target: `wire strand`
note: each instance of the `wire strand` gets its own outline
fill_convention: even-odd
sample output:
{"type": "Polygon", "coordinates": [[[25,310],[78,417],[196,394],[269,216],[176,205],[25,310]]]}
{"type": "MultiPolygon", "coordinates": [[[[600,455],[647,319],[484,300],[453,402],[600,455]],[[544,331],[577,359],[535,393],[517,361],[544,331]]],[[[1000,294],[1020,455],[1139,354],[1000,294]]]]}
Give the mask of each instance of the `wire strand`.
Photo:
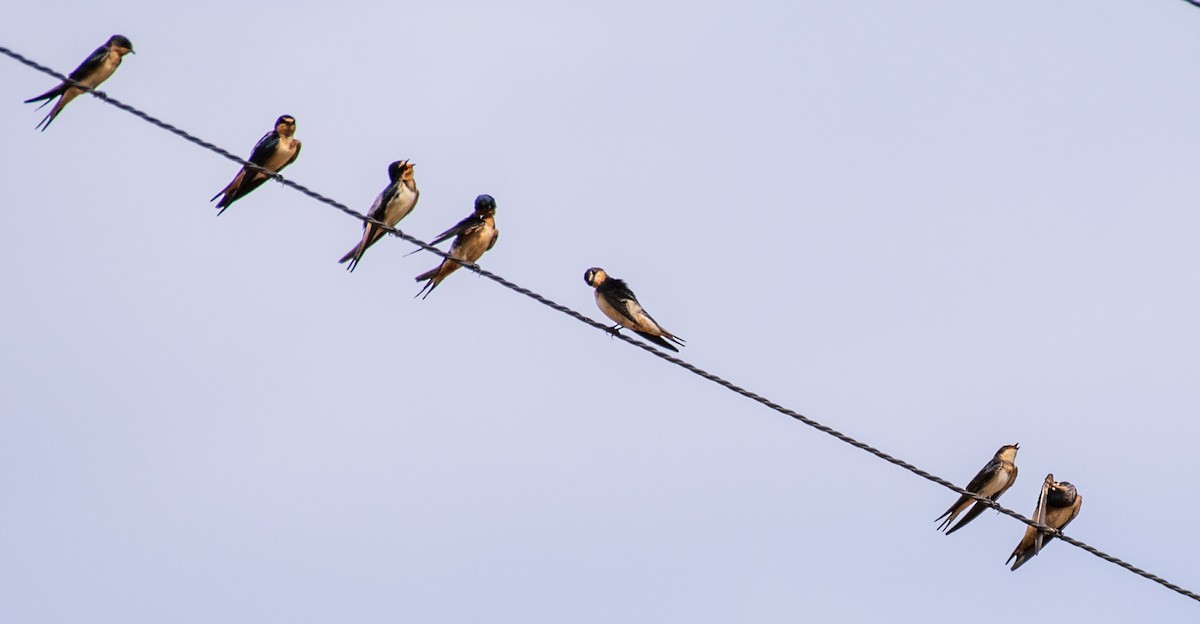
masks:
{"type": "MultiPolygon", "coordinates": [[[[423,249],[455,262],[485,278],[594,328],[601,330],[666,361],[742,396],[930,481],[983,504],[1076,547],[1198,602],[1200,595],[1045,525],[1036,522],[991,500],[959,487],[951,482],[843,433],[683,360],[609,328],[585,315],[474,264],[457,259],[425,242],[356,211],[349,207],[269,170],[241,158],[213,144],[92,88],[75,81],[4,46],[0,46],[0,52],[27,66],[80,88],[103,101],[188,141],[242,165],[261,172],[315,200],[328,205],[361,221],[378,226],[391,234],[423,249]]],[[[1200,1],[1183,0],[1200,6],[1200,1]]]]}

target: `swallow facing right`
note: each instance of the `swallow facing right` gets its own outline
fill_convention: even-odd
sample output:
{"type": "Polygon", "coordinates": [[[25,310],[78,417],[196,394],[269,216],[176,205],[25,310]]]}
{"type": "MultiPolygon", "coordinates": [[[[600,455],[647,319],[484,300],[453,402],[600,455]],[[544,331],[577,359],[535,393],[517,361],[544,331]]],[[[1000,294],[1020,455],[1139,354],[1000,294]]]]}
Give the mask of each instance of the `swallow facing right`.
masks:
{"type": "Polygon", "coordinates": [[[609,277],[603,269],[594,266],[586,271],[584,277],[587,284],[595,288],[595,298],[598,306],[605,315],[617,324],[611,330],[616,333],[622,327],[628,328],[649,341],[671,351],[678,352],[677,348],[671,342],[683,347],[684,340],[672,334],[660,326],[642,307],[634,294],[623,280],[609,277]]]}
{"type": "MultiPolygon", "coordinates": [[[[389,227],[393,227],[413,210],[419,198],[419,194],[413,174],[413,165],[406,160],[391,163],[387,169],[391,182],[376,198],[367,216],[384,223],[389,227]]],[[[349,262],[347,269],[352,272],[360,261],[367,248],[383,237],[386,231],[379,226],[365,221],[361,242],[340,259],[339,263],[349,262]]]]}
{"type": "MultiPolygon", "coordinates": [[[[430,245],[435,245],[455,237],[449,252],[451,257],[467,263],[473,263],[494,246],[498,238],[498,231],[495,226],[495,218],[496,202],[490,195],[483,194],[476,198],[473,213],[448,230],[439,235],[430,245]]],[[[444,258],[440,265],[416,277],[417,282],[428,280],[417,295],[426,297],[450,274],[459,268],[459,263],[449,258],[444,258]]]]}
{"type": "MultiPolygon", "coordinates": [[[[69,79],[94,89],[113,74],[122,61],[124,54],[134,53],[132,44],[129,39],[121,35],[112,35],[104,45],[98,48],[73,71],[68,75],[69,79]]],[[[53,108],[37,126],[43,131],[50,125],[68,103],[85,91],[67,81],[63,81],[60,85],[40,95],[24,101],[28,103],[46,100],[37,110],[41,109],[55,97],[61,96],[53,108]]]]}
{"type": "MultiPolygon", "coordinates": [[[[1037,522],[1058,530],[1065,528],[1079,513],[1083,498],[1074,486],[1068,482],[1055,482],[1053,474],[1048,474],[1044,481],[1032,519],[1037,522]]],[[[1039,552],[1043,545],[1054,538],[1054,534],[1046,534],[1031,526],[1027,526],[1026,531],[1021,541],[1005,563],[1017,559],[1010,570],[1015,570],[1039,552]]]]}
{"type": "MultiPolygon", "coordinates": [[[[994,456],[966,487],[966,490],[993,501],[997,500],[1015,481],[1018,471],[1014,461],[1019,445],[1015,444],[1002,446],[994,456]]],[[[963,494],[938,520],[947,519],[938,527],[939,531],[949,526],[952,521],[974,501],[975,505],[958,523],[947,531],[947,535],[966,525],[986,509],[988,505],[963,494]]]]}
{"type": "MultiPolygon", "coordinates": [[[[283,115],[276,120],[274,130],[264,135],[255,146],[247,161],[273,172],[277,173],[297,159],[301,149],[301,142],[293,137],[297,126],[295,120],[291,115],[283,115]]],[[[222,197],[215,206],[219,208],[218,217],[233,203],[262,185],[269,177],[266,173],[248,166],[244,166],[229,184],[210,199],[212,201],[222,197]]]]}

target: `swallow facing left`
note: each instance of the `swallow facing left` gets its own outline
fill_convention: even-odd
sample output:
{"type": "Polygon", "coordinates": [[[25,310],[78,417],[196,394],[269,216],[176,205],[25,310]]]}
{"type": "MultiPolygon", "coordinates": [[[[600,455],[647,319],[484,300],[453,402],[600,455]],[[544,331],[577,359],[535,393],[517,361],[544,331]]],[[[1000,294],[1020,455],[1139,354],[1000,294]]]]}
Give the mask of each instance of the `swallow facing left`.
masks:
{"type": "MultiPolygon", "coordinates": [[[[113,74],[122,61],[122,57],[126,54],[135,52],[129,39],[121,35],[113,35],[104,45],[98,48],[69,75],[70,79],[93,89],[113,74]]],[[[81,88],[65,81],[56,87],[24,102],[29,103],[46,100],[37,110],[41,109],[55,97],[62,96],[37,127],[44,131],[68,103],[84,92],[81,88]]]]}
{"type": "MultiPolygon", "coordinates": [[[[1020,445],[1015,444],[1002,446],[987,464],[970,482],[964,489],[993,501],[997,500],[1015,481],[1018,471],[1014,461],[1020,445]]],[[[974,501],[975,505],[955,526],[946,531],[947,535],[963,527],[988,508],[984,502],[977,501],[966,495],[962,495],[938,520],[946,519],[938,528],[939,532],[949,526],[952,521],[974,501]]]]}
{"type": "MultiPolygon", "coordinates": [[[[291,115],[283,115],[276,120],[274,130],[264,135],[258,142],[247,161],[276,173],[295,161],[301,151],[301,142],[293,137],[297,126],[295,120],[291,115]]],[[[266,173],[248,166],[244,166],[229,184],[210,199],[212,201],[222,197],[215,206],[219,208],[218,217],[233,203],[262,185],[269,177],[266,173]]]]}
{"type": "MultiPolygon", "coordinates": [[[[494,246],[498,238],[498,231],[495,225],[496,202],[490,195],[483,194],[476,197],[474,212],[453,227],[439,235],[430,245],[435,245],[455,237],[448,255],[467,263],[473,263],[494,246]]],[[[446,257],[440,265],[416,277],[417,282],[428,280],[417,296],[427,297],[437,285],[461,266],[456,262],[446,257]]]]}
{"type": "Polygon", "coordinates": [[[594,266],[586,271],[584,277],[587,284],[595,288],[595,298],[598,306],[605,315],[617,324],[611,330],[616,333],[622,327],[628,328],[649,341],[671,351],[678,352],[678,348],[670,342],[683,346],[684,340],[672,334],[660,326],[642,307],[634,294],[623,280],[609,277],[603,269],[594,266]]]}
{"type": "MultiPolygon", "coordinates": [[[[393,227],[413,210],[419,198],[419,194],[413,174],[413,165],[406,160],[391,163],[387,169],[391,182],[376,198],[367,216],[384,223],[389,227],[393,227]]],[[[347,269],[352,272],[360,261],[367,248],[384,236],[385,230],[379,226],[365,221],[361,242],[339,260],[339,264],[349,262],[347,269]]]]}
{"type": "MultiPolygon", "coordinates": [[[[1065,528],[1079,513],[1083,498],[1069,482],[1055,482],[1053,474],[1048,474],[1044,481],[1032,519],[1037,522],[1058,530],[1065,528]]],[[[1046,534],[1028,525],[1021,541],[1005,563],[1017,559],[1010,570],[1015,570],[1031,558],[1038,554],[1042,546],[1054,538],[1054,534],[1046,534]]]]}

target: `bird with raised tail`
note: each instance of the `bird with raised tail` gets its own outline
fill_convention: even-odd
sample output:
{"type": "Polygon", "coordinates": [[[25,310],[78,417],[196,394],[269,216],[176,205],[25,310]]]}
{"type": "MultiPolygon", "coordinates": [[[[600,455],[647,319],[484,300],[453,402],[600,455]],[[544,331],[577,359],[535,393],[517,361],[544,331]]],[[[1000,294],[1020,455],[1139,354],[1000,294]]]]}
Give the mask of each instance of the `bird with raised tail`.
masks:
{"type": "MultiPolygon", "coordinates": [[[[1068,482],[1056,482],[1052,473],[1046,476],[1039,495],[1038,501],[1031,520],[1057,530],[1065,528],[1079,513],[1083,498],[1078,492],[1075,486],[1068,482]]],[[[1037,555],[1043,546],[1054,538],[1053,534],[1044,533],[1032,526],[1027,526],[1023,538],[1005,563],[1015,560],[1010,570],[1015,570],[1033,557],[1037,555]]]]}
{"type": "Polygon", "coordinates": [[[584,277],[588,285],[594,287],[596,303],[602,312],[616,324],[610,331],[617,332],[622,327],[630,329],[647,340],[671,351],[678,352],[676,345],[683,346],[685,341],[661,327],[642,307],[628,285],[622,280],[608,276],[602,268],[594,267],[586,271],[584,277]]]}
{"type": "MultiPolygon", "coordinates": [[[[71,80],[94,89],[111,76],[121,63],[124,55],[134,53],[133,46],[128,38],[120,34],[111,36],[105,44],[98,48],[73,71],[67,76],[71,80]]],[[[85,90],[65,80],[56,87],[38,96],[28,99],[24,103],[31,103],[46,100],[37,110],[39,110],[56,97],[60,98],[37,127],[44,131],[68,104],[85,90]]]]}
{"type": "MultiPolygon", "coordinates": [[[[370,218],[383,223],[389,228],[393,227],[413,210],[419,198],[419,193],[414,176],[414,165],[406,160],[391,163],[388,168],[390,183],[376,198],[368,214],[370,218]]],[[[361,241],[338,261],[341,263],[349,263],[347,270],[354,271],[366,250],[386,234],[386,230],[378,225],[370,222],[365,222],[361,241]]]]}
{"type": "MultiPolygon", "coordinates": [[[[985,466],[966,486],[966,490],[995,502],[1015,481],[1018,471],[1014,462],[1019,444],[1003,445],[985,466]]],[[[959,499],[943,514],[935,520],[946,519],[938,527],[939,531],[945,529],[974,501],[974,507],[955,525],[946,532],[947,536],[966,525],[988,508],[987,504],[962,494],[959,499]]]]}

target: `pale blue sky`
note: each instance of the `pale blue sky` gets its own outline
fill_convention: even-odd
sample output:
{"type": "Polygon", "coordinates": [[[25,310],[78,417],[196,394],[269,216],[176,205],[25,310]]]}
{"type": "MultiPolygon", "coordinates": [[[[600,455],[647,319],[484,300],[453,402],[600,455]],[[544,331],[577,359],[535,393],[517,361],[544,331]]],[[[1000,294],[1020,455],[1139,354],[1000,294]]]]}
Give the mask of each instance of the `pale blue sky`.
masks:
{"type": "MultiPolygon", "coordinates": [[[[1200,161],[1200,11],[1177,0],[771,2],[767,3],[162,3],[19,2],[4,8],[1,44],[66,72],[115,32],[137,48],[103,90],[244,156],[279,114],[294,114],[305,150],[285,175],[363,211],[385,184],[389,161],[412,159],[422,200],[400,227],[426,240],[466,215],[478,193],[494,195],[501,238],[482,265],[600,320],[582,272],[597,265],[626,280],[661,324],[688,340],[684,358],[953,481],[965,484],[1001,444],[1020,442],[1020,478],[1000,502],[1029,515],[1046,472],[1076,484],[1086,501],[1069,534],[1192,589],[1200,589],[1191,460],[1200,430],[1200,263],[1197,165],[1200,161]]],[[[0,617],[4,622],[843,622],[1042,619],[1192,623],[1200,605],[1060,542],[1015,573],[1002,564],[1024,532],[1019,522],[989,512],[949,538],[933,522],[955,495],[468,273],[456,273],[423,302],[413,277],[437,261],[392,238],[371,249],[354,275],[335,262],[361,236],[357,222],[277,184],[267,184],[217,218],[209,200],[238,167],[89,97],[74,101],[45,134],[33,130],[43,114],[20,102],[53,86],[50,78],[0,57],[0,165],[7,174],[6,224],[0,231],[0,617]]]]}

